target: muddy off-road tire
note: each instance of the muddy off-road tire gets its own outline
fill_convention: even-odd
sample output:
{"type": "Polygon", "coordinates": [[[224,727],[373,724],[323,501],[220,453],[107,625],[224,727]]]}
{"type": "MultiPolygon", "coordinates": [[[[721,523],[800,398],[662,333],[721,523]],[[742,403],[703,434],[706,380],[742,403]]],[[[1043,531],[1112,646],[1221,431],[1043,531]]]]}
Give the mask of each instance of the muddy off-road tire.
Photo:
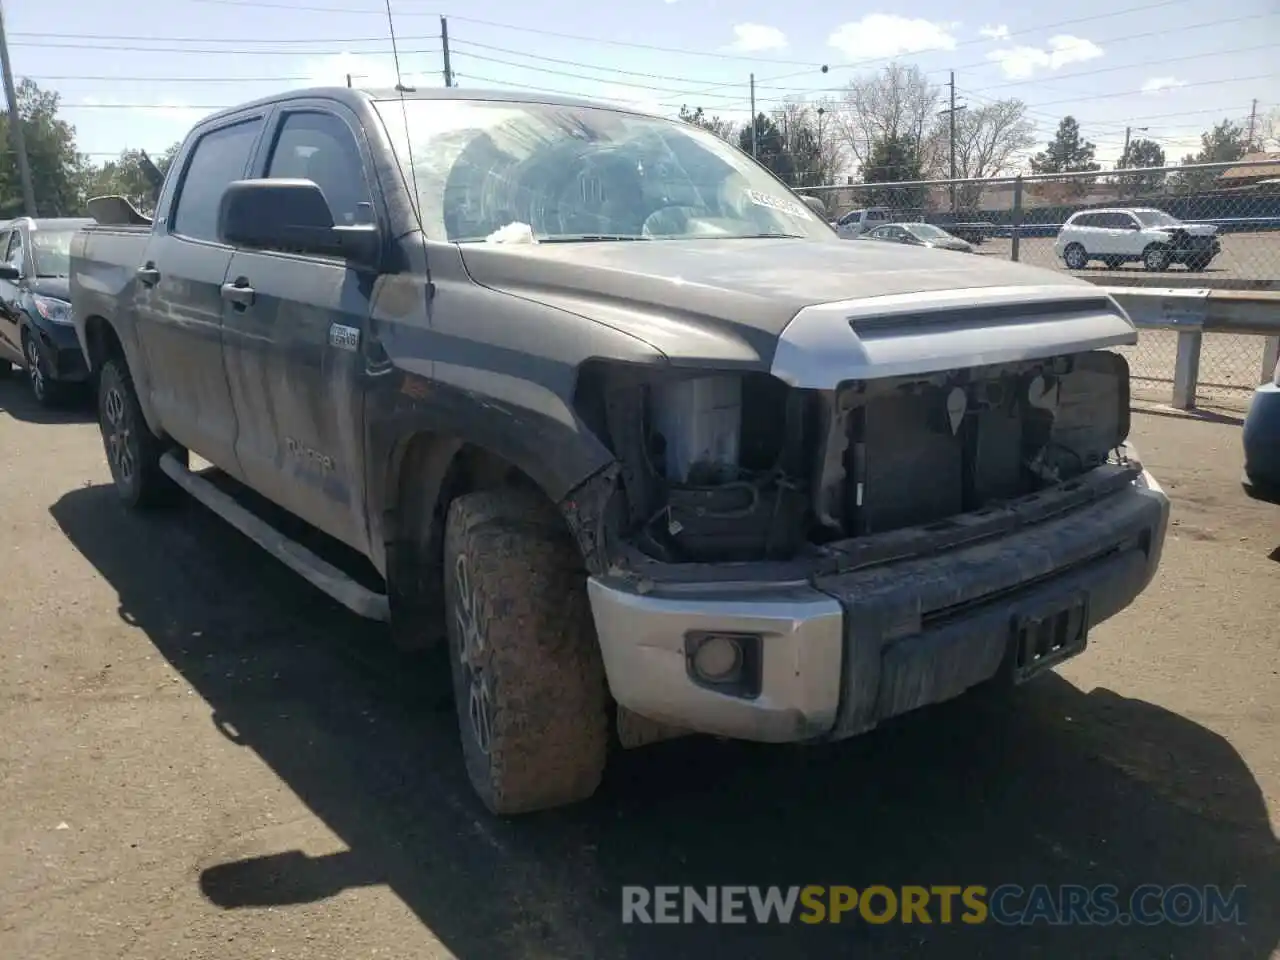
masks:
{"type": "Polygon", "coordinates": [[[105,362],[98,377],[98,417],[108,463],[118,495],[126,506],[140,509],[172,503],[179,489],[160,468],[160,457],[171,448],[152,433],[142,414],[131,377],[123,360],[113,357],[105,362]]]}
{"type": "Polygon", "coordinates": [[[453,501],[447,516],[444,547],[445,607],[454,693],[466,769],[472,785],[491,813],[510,816],[569,804],[589,798],[600,784],[608,749],[607,686],[586,592],[586,578],[580,557],[553,508],[535,494],[508,490],[467,494],[453,501]]]}

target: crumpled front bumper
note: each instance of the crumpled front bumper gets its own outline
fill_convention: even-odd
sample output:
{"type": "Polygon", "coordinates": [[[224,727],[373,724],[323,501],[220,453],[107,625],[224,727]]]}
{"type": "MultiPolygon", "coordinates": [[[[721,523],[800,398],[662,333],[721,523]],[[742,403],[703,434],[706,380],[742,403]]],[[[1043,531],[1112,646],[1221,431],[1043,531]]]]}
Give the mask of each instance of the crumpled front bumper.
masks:
{"type": "Polygon", "coordinates": [[[972,544],[792,583],[675,584],[651,585],[642,593],[631,580],[618,577],[591,577],[589,594],[610,687],[619,706],[658,722],[691,731],[764,742],[835,739],[863,732],[886,718],[950,698],[995,675],[1005,665],[1014,618],[1053,608],[1065,596],[1084,597],[1091,627],[1121,611],[1146,588],[1158,568],[1169,516],[1169,500],[1145,470],[1139,479],[1095,501],[972,544]],[[725,693],[697,681],[685,638],[702,633],[758,636],[757,681],[748,693],[725,693]]]}

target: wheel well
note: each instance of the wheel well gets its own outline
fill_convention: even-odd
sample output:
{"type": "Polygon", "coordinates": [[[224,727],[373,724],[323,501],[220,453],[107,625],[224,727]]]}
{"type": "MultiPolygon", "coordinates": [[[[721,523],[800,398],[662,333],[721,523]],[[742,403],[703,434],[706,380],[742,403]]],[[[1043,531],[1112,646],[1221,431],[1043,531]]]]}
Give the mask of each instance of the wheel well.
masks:
{"type": "Polygon", "coordinates": [[[85,329],[89,355],[88,359],[91,370],[98,371],[106,361],[114,357],[124,359],[124,351],[120,339],[109,321],[99,316],[93,316],[87,319],[85,329]]]}
{"type": "Polygon", "coordinates": [[[418,433],[401,445],[389,472],[386,502],[389,508],[383,536],[387,551],[386,580],[391,594],[394,630],[398,612],[407,629],[418,633],[416,643],[433,642],[444,637],[442,571],[445,521],[452,500],[473,492],[506,489],[535,491],[559,517],[559,511],[529,475],[507,460],[480,447],[438,434],[418,433]]]}

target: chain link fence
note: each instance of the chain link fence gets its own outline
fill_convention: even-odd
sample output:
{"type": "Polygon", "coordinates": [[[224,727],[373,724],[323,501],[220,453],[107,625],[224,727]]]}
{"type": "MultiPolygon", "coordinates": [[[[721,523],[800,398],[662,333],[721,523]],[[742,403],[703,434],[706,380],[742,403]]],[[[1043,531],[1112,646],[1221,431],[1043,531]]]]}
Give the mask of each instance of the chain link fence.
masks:
{"type": "MultiPolygon", "coordinates": [[[[983,179],[849,184],[803,189],[821,198],[841,234],[851,239],[900,239],[903,231],[876,230],[893,223],[930,223],[970,242],[976,255],[1009,259],[1107,285],[1155,288],[1190,287],[1280,293],[1280,154],[1254,155],[1232,163],[983,179]]],[[[1247,397],[1260,381],[1264,360],[1274,349],[1263,337],[1215,332],[1203,338],[1198,389],[1208,399],[1247,397]]],[[[1144,329],[1137,347],[1126,348],[1136,392],[1164,393],[1173,376],[1177,333],[1144,329]]]]}

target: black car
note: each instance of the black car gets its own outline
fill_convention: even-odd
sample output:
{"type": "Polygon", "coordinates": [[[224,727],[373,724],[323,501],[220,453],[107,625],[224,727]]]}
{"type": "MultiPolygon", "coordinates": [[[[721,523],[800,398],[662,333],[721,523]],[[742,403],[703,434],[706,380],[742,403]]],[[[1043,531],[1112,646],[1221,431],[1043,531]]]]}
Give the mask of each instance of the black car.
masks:
{"type": "Polygon", "coordinates": [[[93,220],[76,218],[23,218],[0,224],[0,338],[0,377],[11,372],[11,363],[25,369],[32,392],[41,405],[52,405],[63,399],[69,385],[85,382],[89,373],[72,324],[69,296],[69,271],[71,236],[93,220]]]}

